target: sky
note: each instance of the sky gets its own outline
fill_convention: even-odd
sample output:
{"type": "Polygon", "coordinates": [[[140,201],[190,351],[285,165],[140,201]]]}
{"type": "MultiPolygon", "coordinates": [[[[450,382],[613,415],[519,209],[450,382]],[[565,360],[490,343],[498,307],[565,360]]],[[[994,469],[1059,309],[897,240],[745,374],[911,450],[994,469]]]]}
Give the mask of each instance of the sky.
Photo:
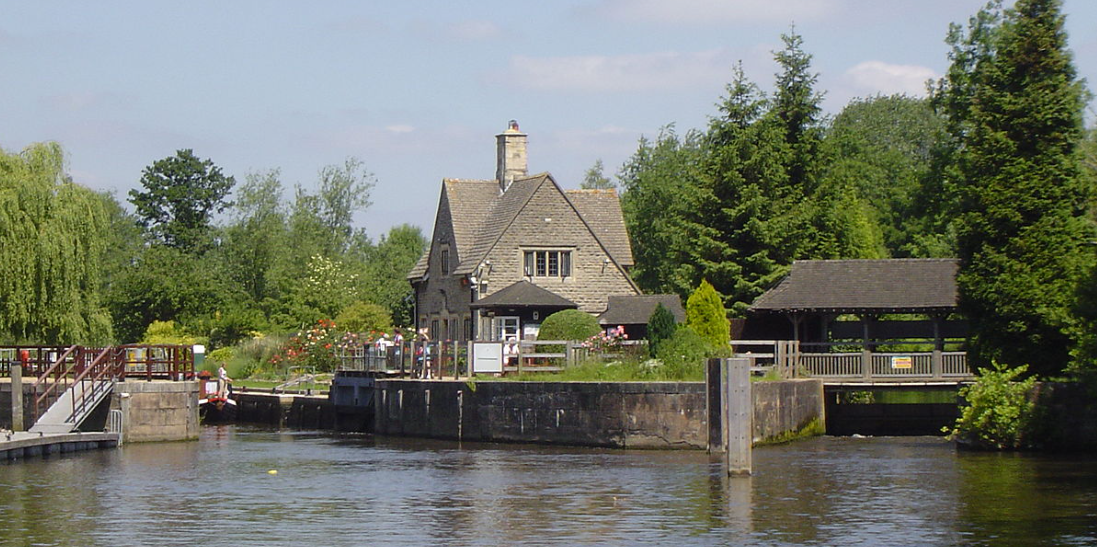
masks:
{"type": "MultiPolygon", "coordinates": [[[[315,191],[320,169],[356,157],[375,178],[370,207],[354,219],[375,240],[396,225],[409,223],[430,235],[443,178],[495,178],[495,138],[513,118],[529,136],[530,173],[550,172],[564,188],[578,188],[586,171],[601,159],[611,177],[635,151],[640,137],[652,138],[671,123],[679,133],[707,126],[739,61],[749,79],[770,91],[778,68],[772,54],[783,47],[781,36],[795,28],[812,60],[826,113],[834,115],[853,98],[896,93],[924,96],[926,79],[940,77],[948,67],[946,36],[950,22],[966,23],[985,0],[564,0],[548,2],[444,1],[381,2],[361,1],[292,2],[275,0],[40,2],[0,0],[0,148],[12,153],[38,141],[58,141],[66,151],[68,171],[78,184],[111,192],[123,203],[148,165],[188,147],[242,182],[246,175],[278,169],[289,194],[296,185],[315,191]]],[[[1097,87],[1097,1],[1064,0],[1069,38],[1079,75],[1097,87]]]]}

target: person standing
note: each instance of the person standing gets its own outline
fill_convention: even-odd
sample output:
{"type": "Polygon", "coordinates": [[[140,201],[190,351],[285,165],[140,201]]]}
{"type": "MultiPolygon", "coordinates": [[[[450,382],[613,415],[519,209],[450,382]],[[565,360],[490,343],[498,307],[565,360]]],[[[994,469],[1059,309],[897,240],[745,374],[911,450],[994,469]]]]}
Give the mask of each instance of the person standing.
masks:
{"type": "Polygon", "coordinates": [[[228,386],[232,381],[227,372],[224,363],[221,363],[218,370],[218,396],[221,398],[227,398],[228,390],[228,386]]]}

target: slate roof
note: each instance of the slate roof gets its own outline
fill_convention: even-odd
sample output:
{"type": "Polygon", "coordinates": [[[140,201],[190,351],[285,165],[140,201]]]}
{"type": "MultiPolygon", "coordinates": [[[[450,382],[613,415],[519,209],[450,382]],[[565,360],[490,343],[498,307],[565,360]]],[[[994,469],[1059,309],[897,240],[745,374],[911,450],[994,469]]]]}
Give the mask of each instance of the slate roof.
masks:
{"type": "Polygon", "coordinates": [[[577,304],[569,300],[525,280],[522,280],[504,288],[471,304],[470,308],[517,308],[540,307],[578,308],[577,304]]]}
{"type": "Polygon", "coordinates": [[[959,259],[887,259],[883,260],[833,260],[795,261],[787,277],[776,286],[758,298],[748,309],[753,312],[817,312],[850,313],[874,312],[883,313],[919,313],[956,311],[958,296],[955,279],[959,266],[959,259]]]}
{"type": "Polygon", "coordinates": [[[684,322],[686,314],[678,294],[660,294],[658,295],[632,295],[608,296],[608,309],[599,316],[599,324],[607,325],[646,324],[659,303],[663,304],[674,316],[677,322],[684,322]]]}

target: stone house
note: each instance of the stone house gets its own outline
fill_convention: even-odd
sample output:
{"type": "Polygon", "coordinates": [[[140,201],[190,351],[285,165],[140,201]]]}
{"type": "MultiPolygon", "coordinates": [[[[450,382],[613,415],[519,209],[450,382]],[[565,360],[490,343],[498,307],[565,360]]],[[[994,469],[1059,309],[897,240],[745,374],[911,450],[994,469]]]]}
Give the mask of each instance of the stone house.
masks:
{"type": "Polygon", "coordinates": [[[549,173],[528,175],[527,137],[513,120],[507,130],[497,136],[497,168],[494,180],[444,179],[429,248],[407,276],[414,289],[416,328],[427,328],[432,339],[463,340],[500,340],[512,336],[532,339],[545,316],[563,309],[575,308],[596,315],[606,311],[609,297],[640,294],[628,273],[633,259],[618,197],[614,190],[563,190],[549,173]]]}

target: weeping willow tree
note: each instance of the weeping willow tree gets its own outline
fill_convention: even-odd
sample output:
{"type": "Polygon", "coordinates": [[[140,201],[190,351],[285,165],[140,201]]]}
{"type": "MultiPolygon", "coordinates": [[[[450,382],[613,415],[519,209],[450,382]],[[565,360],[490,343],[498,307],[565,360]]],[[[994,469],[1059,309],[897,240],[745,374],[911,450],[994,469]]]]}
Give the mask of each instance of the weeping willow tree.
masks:
{"type": "Polygon", "coordinates": [[[111,339],[111,318],[100,302],[101,262],[106,239],[106,216],[103,212],[101,198],[88,189],[73,183],[64,175],[64,154],[57,143],[33,144],[18,154],[0,150],[0,342],[55,344],[103,344],[111,339]]]}

